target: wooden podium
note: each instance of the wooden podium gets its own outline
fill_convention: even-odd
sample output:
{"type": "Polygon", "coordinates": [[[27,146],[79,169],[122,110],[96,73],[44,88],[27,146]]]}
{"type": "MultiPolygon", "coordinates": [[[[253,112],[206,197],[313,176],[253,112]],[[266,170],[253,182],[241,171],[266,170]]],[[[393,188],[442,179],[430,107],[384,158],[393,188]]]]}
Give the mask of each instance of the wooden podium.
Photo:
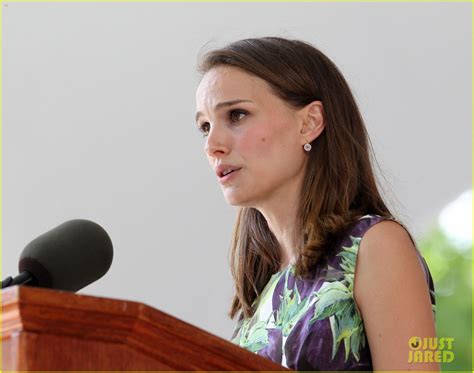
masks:
{"type": "Polygon", "coordinates": [[[287,369],[207,332],[162,312],[140,303],[81,295],[68,292],[37,288],[15,286],[2,291],[2,371],[22,371],[37,370],[48,371],[87,370],[91,371],[108,370],[131,370],[234,371],[279,371],[287,369]]]}

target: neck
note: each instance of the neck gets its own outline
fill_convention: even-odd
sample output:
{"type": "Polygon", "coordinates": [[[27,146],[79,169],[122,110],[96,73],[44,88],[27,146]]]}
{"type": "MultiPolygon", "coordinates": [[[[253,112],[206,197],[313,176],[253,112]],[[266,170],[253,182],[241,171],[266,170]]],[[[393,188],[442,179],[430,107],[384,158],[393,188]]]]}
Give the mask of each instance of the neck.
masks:
{"type": "Polygon", "coordinates": [[[268,205],[264,208],[259,208],[259,210],[265,218],[270,229],[275,236],[280,246],[281,254],[280,268],[282,269],[295,262],[297,256],[296,249],[301,241],[300,233],[297,229],[297,224],[298,200],[287,201],[278,201],[278,203],[273,203],[271,209],[268,205]]]}

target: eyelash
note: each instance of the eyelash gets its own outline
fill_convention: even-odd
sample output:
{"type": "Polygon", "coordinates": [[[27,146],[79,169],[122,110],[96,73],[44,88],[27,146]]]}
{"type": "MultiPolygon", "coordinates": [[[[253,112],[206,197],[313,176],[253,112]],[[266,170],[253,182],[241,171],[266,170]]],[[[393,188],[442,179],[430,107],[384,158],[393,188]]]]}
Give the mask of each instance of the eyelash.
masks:
{"type": "MultiPolygon", "coordinates": [[[[240,120],[240,119],[233,121],[232,120],[232,115],[236,113],[240,115],[241,114],[243,114],[245,117],[248,113],[248,112],[244,110],[240,109],[233,109],[228,112],[228,116],[231,121],[232,122],[236,122],[240,120]]],[[[208,135],[209,131],[209,124],[208,122],[204,122],[204,123],[198,125],[198,130],[203,133],[203,137],[205,137],[208,135]]]]}

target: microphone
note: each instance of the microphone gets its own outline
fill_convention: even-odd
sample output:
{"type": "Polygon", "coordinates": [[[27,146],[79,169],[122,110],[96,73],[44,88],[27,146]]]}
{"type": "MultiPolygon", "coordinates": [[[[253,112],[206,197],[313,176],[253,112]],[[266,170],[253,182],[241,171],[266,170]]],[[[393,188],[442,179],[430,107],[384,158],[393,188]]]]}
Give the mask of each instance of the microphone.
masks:
{"type": "Polygon", "coordinates": [[[68,221],[37,237],[24,248],[20,256],[19,267],[20,274],[14,278],[9,277],[2,282],[2,288],[19,284],[71,291],[77,291],[102,277],[107,272],[111,265],[113,257],[113,246],[110,238],[104,229],[99,225],[91,221],[82,219],[76,219],[68,221]]]}

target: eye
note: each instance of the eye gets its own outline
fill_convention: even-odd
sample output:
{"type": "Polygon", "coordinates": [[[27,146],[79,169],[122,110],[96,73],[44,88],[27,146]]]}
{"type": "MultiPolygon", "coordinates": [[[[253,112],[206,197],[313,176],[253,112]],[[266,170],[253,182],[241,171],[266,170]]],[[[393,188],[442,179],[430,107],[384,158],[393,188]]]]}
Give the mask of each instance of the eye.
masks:
{"type": "Polygon", "coordinates": [[[203,137],[206,137],[208,135],[210,128],[210,124],[207,122],[203,122],[205,123],[198,124],[198,129],[203,135],[203,137]]]}
{"type": "Polygon", "coordinates": [[[238,109],[234,109],[236,110],[231,110],[229,113],[229,117],[232,122],[236,122],[242,119],[243,119],[244,116],[248,114],[248,112],[244,110],[238,109]]]}
{"type": "MultiPolygon", "coordinates": [[[[237,122],[247,115],[248,115],[248,112],[244,110],[240,109],[236,109],[229,111],[228,115],[231,122],[237,122]]],[[[208,136],[210,129],[210,123],[208,122],[203,122],[205,123],[198,124],[198,130],[202,133],[204,137],[208,136]]]]}

